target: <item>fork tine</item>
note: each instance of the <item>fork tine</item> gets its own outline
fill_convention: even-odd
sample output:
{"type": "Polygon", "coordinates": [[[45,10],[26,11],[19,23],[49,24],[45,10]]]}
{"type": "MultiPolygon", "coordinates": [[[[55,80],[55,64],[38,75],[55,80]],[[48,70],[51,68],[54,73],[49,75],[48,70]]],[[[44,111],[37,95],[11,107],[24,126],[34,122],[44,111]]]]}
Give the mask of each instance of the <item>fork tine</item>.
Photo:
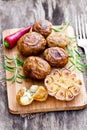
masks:
{"type": "Polygon", "coordinates": [[[79,36],[81,40],[82,38],[82,33],[81,26],[81,22],[80,18],[81,20],[81,15],[76,16],[78,17],[78,30],[79,28],[78,32],[79,30],[79,36]]]}
{"type": "Polygon", "coordinates": [[[85,27],[85,33],[87,39],[87,22],[86,15],[84,15],[85,27]]]}
{"type": "Polygon", "coordinates": [[[86,33],[85,26],[85,22],[84,15],[81,15],[81,19],[82,29],[82,33],[84,40],[86,38],[85,31],[86,33]]]}
{"type": "Polygon", "coordinates": [[[77,37],[78,40],[78,34],[79,36],[78,29],[78,22],[77,15],[75,15],[75,30],[77,37]]]}

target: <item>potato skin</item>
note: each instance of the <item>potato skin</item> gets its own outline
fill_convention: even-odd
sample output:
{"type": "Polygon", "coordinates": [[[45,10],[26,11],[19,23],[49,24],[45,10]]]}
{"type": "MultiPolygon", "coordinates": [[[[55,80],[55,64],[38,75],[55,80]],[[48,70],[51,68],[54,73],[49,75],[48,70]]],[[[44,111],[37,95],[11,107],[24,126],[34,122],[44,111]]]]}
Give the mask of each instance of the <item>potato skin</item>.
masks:
{"type": "Polygon", "coordinates": [[[46,41],[44,37],[40,34],[36,32],[31,32],[29,33],[28,33],[23,36],[19,39],[17,43],[17,47],[21,54],[25,56],[36,55],[40,54],[41,53],[42,53],[46,46],[46,41]]]}
{"type": "Polygon", "coordinates": [[[64,48],[69,44],[69,40],[65,34],[60,32],[53,32],[46,38],[48,46],[49,47],[59,47],[64,48]]]}
{"type": "Polygon", "coordinates": [[[33,30],[41,34],[45,37],[47,37],[52,31],[52,26],[51,22],[50,22],[47,20],[40,20],[36,22],[35,22],[33,26],[33,30]]]}
{"type": "Polygon", "coordinates": [[[46,76],[47,75],[50,73],[51,69],[50,64],[49,66],[48,62],[43,59],[39,57],[33,56],[28,57],[25,61],[23,66],[23,70],[25,75],[31,77],[29,78],[37,79],[41,80],[39,79],[44,79],[46,76]]]}
{"type": "Polygon", "coordinates": [[[45,60],[47,60],[51,66],[56,67],[60,67],[61,68],[65,66],[68,62],[68,55],[67,51],[62,48],[56,47],[52,47],[47,49],[46,49],[43,54],[45,60]]]}

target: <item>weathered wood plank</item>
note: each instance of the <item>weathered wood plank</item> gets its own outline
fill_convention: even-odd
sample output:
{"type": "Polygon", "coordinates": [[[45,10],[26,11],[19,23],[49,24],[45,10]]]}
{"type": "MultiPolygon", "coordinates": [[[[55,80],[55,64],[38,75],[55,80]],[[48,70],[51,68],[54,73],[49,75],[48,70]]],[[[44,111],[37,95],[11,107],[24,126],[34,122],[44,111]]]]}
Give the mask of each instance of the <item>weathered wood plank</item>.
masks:
{"type": "MultiPolygon", "coordinates": [[[[51,21],[55,25],[63,23],[69,21],[70,19],[72,24],[74,27],[74,14],[77,12],[83,13],[87,14],[87,9],[86,4],[87,6],[87,0],[41,0],[0,0],[0,35],[2,31],[8,28],[21,27],[26,26],[33,23],[35,21],[39,19],[45,18],[51,21]]],[[[58,112],[46,113],[42,115],[37,115],[34,119],[30,120],[27,120],[27,118],[20,118],[20,116],[12,115],[8,113],[7,99],[7,95],[6,91],[5,84],[4,80],[1,80],[2,77],[5,77],[2,66],[3,60],[1,60],[2,48],[0,50],[0,100],[0,129],[3,130],[49,130],[54,130],[52,129],[59,130],[75,130],[73,129],[80,130],[86,130],[87,128],[87,109],[85,109],[81,111],[74,111],[62,112],[58,112]]],[[[0,36],[0,42],[1,40],[1,34],[0,36]]]]}

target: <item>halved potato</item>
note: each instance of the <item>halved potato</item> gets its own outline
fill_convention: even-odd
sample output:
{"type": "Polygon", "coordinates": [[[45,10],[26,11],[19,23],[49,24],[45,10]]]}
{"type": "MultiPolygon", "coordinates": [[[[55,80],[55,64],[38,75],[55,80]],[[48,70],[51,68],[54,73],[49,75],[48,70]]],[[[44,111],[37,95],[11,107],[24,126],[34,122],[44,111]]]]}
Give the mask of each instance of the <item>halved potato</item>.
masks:
{"type": "Polygon", "coordinates": [[[48,92],[47,91],[43,86],[39,86],[36,92],[34,93],[33,98],[34,100],[41,101],[45,101],[46,100],[48,96],[48,92]]]}
{"type": "Polygon", "coordinates": [[[28,90],[25,88],[21,88],[18,92],[16,96],[17,101],[20,105],[24,106],[28,105],[32,103],[33,99],[30,93],[26,91],[28,90]]]}
{"type": "Polygon", "coordinates": [[[18,104],[23,105],[21,106],[25,106],[30,104],[34,101],[33,100],[41,101],[45,101],[47,99],[48,95],[48,93],[44,86],[34,85],[33,85],[28,89],[24,88],[26,87],[20,89],[17,94],[16,97],[18,104]]]}

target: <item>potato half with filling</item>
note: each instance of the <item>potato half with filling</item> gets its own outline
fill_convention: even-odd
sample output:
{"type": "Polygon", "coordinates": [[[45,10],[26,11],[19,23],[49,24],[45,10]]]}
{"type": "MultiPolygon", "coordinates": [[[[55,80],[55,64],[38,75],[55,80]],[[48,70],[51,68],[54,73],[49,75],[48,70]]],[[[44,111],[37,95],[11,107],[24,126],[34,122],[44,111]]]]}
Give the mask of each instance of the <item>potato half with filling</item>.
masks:
{"type": "Polygon", "coordinates": [[[53,32],[46,38],[48,46],[49,47],[56,47],[57,46],[58,47],[65,48],[69,43],[70,42],[68,37],[67,37],[65,33],[59,32],[53,32]]]}
{"type": "Polygon", "coordinates": [[[20,53],[25,56],[36,55],[37,55],[43,52],[43,51],[46,47],[46,41],[44,37],[40,34],[36,32],[30,32],[26,34],[19,39],[17,43],[17,47],[20,53]]]}
{"type": "Polygon", "coordinates": [[[67,51],[62,48],[56,47],[52,47],[47,49],[46,49],[43,54],[45,60],[47,60],[51,66],[56,67],[60,67],[60,68],[65,66],[68,62],[68,55],[67,51]]]}
{"type": "Polygon", "coordinates": [[[50,64],[49,66],[48,62],[43,59],[39,57],[33,56],[28,57],[25,61],[23,66],[23,70],[25,75],[31,77],[29,78],[37,79],[41,80],[39,79],[44,79],[46,76],[47,75],[50,73],[51,69],[50,64]]]}
{"type": "Polygon", "coordinates": [[[29,90],[34,100],[39,101],[45,101],[47,99],[48,95],[48,93],[45,87],[40,85],[32,85],[29,90]]]}
{"type": "Polygon", "coordinates": [[[70,101],[74,99],[80,92],[81,91],[82,83],[80,79],[78,79],[76,74],[66,69],[54,69],[47,77],[46,75],[45,81],[44,83],[48,91],[48,94],[55,97],[57,99],[63,101],[70,101]]]}
{"type": "Polygon", "coordinates": [[[18,103],[19,104],[23,106],[25,106],[31,104],[33,102],[33,98],[30,93],[29,93],[25,87],[22,88],[17,92],[16,99],[18,103]]]}
{"type": "Polygon", "coordinates": [[[28,89],[26,89],[26,87],[21,88],[17,93],[16,95],[16,99],[19,105],[24,106],[31,104],[34,100],[42,102],[42,101],[46,101],[47,97],[48,97],[48,93],[45,87],[43,86],[37,85],[33,85],[28,89]]]}
{"type": "Polygon", "coordinates": [[[41,34],[45,37],[47,37],[52,31],[52,23],[47,20],[38,20],[40,21],[36,21],[33,26],[33,30],[41,34]]]}

